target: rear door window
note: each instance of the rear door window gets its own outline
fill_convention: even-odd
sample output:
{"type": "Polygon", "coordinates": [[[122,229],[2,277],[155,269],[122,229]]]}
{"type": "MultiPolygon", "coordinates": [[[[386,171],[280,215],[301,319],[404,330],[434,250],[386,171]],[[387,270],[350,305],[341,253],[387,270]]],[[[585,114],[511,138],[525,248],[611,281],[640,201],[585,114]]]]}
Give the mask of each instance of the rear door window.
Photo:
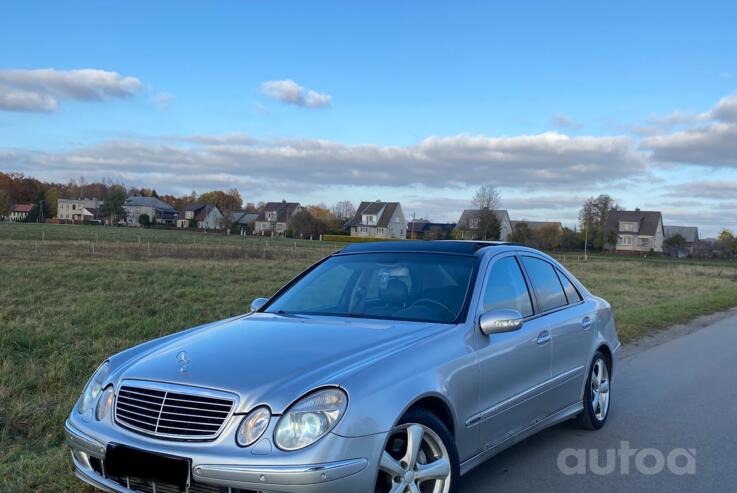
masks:
{"type": "Polygon", "coordinates": [[[567,299],[560,281],[554,267],[549,263],[543,260],[533,257],[523,256],[522,259],[523,264],[531,280],[532,286],[537,296],[543,312],[567,305],[567,299]]]}

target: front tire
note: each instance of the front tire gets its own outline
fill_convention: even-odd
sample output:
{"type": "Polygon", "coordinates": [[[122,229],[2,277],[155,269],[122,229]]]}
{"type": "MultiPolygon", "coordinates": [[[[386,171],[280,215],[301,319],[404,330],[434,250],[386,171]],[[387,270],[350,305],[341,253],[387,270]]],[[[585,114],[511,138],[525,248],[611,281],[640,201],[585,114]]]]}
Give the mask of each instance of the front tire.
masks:
{"type": "Polygon", "coordinates": [[[460,476],[460,465],[454,439],[442,421],[435,415],[423,409],[410,409],[390,433],[379,466],[379,472],[375,493],[457,493],[460,476]]]}
{"type": "Polygon", "coordinates": [[[584,391],[584,409],[577,417],[577,422],[580,428],[590,430],[597,430],[602,428],[606,422],[609,413],[611,397],[611,365],[608,359],[601,351],[597,351],[595,354],[589,369],[586,385],[584,391]]]}

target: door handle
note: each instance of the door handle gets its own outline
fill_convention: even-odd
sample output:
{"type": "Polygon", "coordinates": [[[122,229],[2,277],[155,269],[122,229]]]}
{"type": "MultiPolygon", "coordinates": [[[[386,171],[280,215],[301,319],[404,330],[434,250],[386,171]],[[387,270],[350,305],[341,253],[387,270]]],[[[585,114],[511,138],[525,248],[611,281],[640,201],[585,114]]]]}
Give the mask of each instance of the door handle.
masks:
{"type": "Polygon", "coordinates": [[[581,324],[583,330],[588,330],[592,325],[592,321],[590,317],[589,316],[585,316],[582,321],[581,324]]]}
{"type": "Polygon", "coordinates": [[[551,339],[551,335],[550,331],[546,330],[545,330],[539,334],[537,340],[537,344],[540,345],[544,345],[548,343],[551,339]]]}

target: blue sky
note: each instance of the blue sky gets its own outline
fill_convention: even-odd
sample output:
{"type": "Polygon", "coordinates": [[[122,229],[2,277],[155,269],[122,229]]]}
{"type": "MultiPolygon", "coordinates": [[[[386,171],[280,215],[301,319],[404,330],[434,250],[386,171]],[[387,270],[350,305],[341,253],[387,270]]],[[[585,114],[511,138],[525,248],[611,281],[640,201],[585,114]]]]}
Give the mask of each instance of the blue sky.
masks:
{"type": "Polygon", "coordinates": [[[154,185],[158,191],[179,192],[236,186],[248,201],[288,198],[308,203],[369,199],[402,200],[408,212],[440,221],[455,219],[480,182],[496,184],[513,219],[551,219],[573,225],[580,198],[606,191],[627,207],[663,210],[666,223],[700,225],[704,234],[715,234],[720,227],[737,228],[737,91],[737,3],[602,2],[255,2],[231,1],[83,2],[14,2],[3,9],[0,49],[0,169],[56,180],[110,178],[131,185],[154,185]]]}

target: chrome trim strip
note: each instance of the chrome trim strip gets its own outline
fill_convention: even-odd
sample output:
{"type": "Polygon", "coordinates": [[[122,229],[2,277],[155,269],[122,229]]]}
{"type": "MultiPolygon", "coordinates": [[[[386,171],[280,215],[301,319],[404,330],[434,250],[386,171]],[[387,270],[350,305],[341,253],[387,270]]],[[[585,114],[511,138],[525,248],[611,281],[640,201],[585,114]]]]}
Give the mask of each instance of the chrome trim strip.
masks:
{"type": "Polygon", "coordinates": [[[493,416],[515,405],[520,401],[523,401],[530,397],[541,389],[548,386],[555,386],[575,377],[585,368],[582,365],[565,372],[555,377],[551,378],[501,402],[468,418],[465,424],[467,427],[472,426],[493,416]]]}
{"type": "Polygon", "coordinates": [[[334,462],[308,465],[278,466],[216,465],[195,465],[193,472],[193,479],[200,483],[221,484],[225,482],[236,487],[244,487],[248,489],[260,489],[257,485],[303,485],[323,483],[343,478],[357,473],[368,467],[368,461],[365,457],[334,462]]]}
{"type": "Polygon", "coordinates": [[[498,444],[494,445],[472,457],[466,460],[460,464],[461,475],[464,475],[493,456],[526,438],[536,433],[572,417],[578,414],[583,408],[583,403],[579,401],[551,415],[521,431],[507,438],[498,444]]]}

